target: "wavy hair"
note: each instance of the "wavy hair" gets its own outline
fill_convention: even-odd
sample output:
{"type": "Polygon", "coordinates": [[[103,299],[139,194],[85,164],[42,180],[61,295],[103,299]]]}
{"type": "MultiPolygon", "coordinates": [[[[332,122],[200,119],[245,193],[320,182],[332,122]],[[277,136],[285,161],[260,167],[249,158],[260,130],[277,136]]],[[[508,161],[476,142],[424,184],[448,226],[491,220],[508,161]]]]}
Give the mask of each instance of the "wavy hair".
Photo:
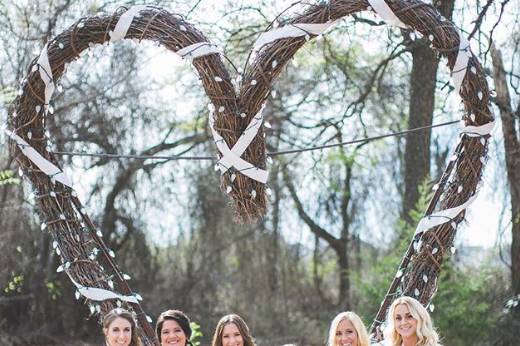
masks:
{"type": "Polygon", "coordinates": [[[251,335],[248,327],[244,320],[240,316],[236,314],[230,314],[222,317],[219,321],[216,327],[213,337],[212,342],[212,346],[222,346],[223,344],[222,337],[223,339],[223,331],[225,326],[232,323],[236,325],[243,339],[244,346],[256,346],[252,336],[251,335]]]}
{"type": "Polygon", "coordinates": [[[353,326],[357,334],[358,346],[369,346],[369,339],[367,331],[365,326],[359,316],[355,313],[351,311],[342,312],[335,316],[331,323],[328,336],[327,346],[335,346],[336,337],[336,333],[339,325],[343,320],[349,321],[353,326]]]}
{"type": "Polygon", "coordinates": [[[141,341],[138,335],[137,330],[137,326],[134,315],[133,313],[129,311],[122,308],[115,308],[107,313],[104,317],[102,322],[103,330],[106,337],[106,333],[112,322],[118,318],[122,318],[128,321],[131,325],[131,340],[129,346],[141,346],[141,341]]]}
{"type": "Polygon", "coordinates": [[[385,339],[388,341],[390,346],[400,346],[403,341],[401,336],[397,331],[395,325],[395,310],[398,305],[405,305],[409,310],[412,316],[417,322],[416,334],[418,339],[417,346],[437,346],[439,341],[439,337],[433,326],[431,318],[429,314],[422,304],[414,298],[406,296],[402,296],[394,301],[390,307],[386,319],[388,324],[384,331],[385,339]]]}

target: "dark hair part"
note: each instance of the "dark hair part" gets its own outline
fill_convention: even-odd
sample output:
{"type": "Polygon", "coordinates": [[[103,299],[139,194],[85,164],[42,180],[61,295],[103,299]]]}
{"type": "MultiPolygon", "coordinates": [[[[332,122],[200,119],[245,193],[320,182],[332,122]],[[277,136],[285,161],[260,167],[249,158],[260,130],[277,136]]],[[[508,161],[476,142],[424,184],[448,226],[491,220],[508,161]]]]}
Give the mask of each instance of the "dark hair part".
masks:
{"type": "Polygon", "coordinates": [[[215,332],[213,336],[212,342],[212,346],[222,346],[223,344],[222,340],[224,327],[229,324],[235,324],[237,327],[243,339],[244,346],[256,346],[252,336],[251,335],[248,327],[244,320],[240,316],[236,314],[230,314],[221,318],[216,327],[215,332]]]}
{"type": "Polygon", "coordinates": [[[192,332],[190,325],[190,320],[186,314],[179,310],[172,310],[163,311],[159,316],[157,320],[156,327],[156,334],[159,341],[161,340],[161,334],[164,322],[167,320],[172,320],[177,322],[185,334],[186,335],[187,345],[193,345],[189,340],[191,338],[192,332]]]}
{"type": "Polygon", "coordinates": [[[106,339],[106,334],[111,324],[118,318],[122,318],[126,320],[130,323],[131,327],[131,340],[129,346],[141,346],[142,344],[137,332],[137,326],[136,322],[134,318],[134,314],[131,312],[122,308],[115,308],[107,313],[104,317],[102,324],[105,337],[106,339]]]}

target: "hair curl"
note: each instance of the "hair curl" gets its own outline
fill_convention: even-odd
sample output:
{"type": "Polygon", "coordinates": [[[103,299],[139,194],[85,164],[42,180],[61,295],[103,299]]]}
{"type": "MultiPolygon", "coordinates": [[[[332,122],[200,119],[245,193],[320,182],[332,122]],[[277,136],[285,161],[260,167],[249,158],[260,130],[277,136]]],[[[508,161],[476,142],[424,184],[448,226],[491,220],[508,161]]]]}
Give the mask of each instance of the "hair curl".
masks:
{"type": "Polygon", "coordinates": [[[388,324],[385,330],[385,338],[389,343],[390,346],[399,346],[402,344],[403,340],[401,336],[397,331],[395,327],[395,310],[398,305],[405,305],[409,310],[412,316],[417,322],[416,334],[418,339],[417,346],[438,346],[439,337],[433,326],[433,323],[428,312],[420,302],[411,297],[403,296],[395,300],[390,307],[388,313],[386,320],[388,324]]]}

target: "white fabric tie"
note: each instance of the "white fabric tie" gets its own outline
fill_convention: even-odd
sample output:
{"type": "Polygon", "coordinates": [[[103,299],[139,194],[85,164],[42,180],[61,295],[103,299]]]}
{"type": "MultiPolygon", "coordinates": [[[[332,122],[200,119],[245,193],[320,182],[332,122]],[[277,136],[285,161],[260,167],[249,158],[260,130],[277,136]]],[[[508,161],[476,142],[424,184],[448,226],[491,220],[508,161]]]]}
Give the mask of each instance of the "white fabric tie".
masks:
{"type": "Polygon", "coordinates": [[[459,46],[458,53],[455,64],[452,71],[452,76],[455,89],[457,94],[459,93],[468,67],[469,59],[471,56],[470,44],[468,40],[459,32],[459,37],[460,41],[459,46]]]}
{"type": "Polygon", "coordinates": [[[396,26],[403,28],[407,27],[395,14],[392,10],[384,0],[368,0],[369,4],[378,15],[381,16],[386,23],[391,25],[396,26]]]}
{"type": "Polygon", "coordinates": [[[37,63],[39,66],[39,73],[41,78],[45,85],[44,98],[45,98],[44,109],[45,115],[47,112],[49,107],[49,103],[52,95],[55,89],[55,86],[53,80],[53,76],[51,67],[49,62],[48,55],[48,44],[46,44],[42,50],[38,59],[37,63]]]}
{"type": "Polygon", "coordinates": [[[477,193],[464,203],[456,207],[436,212],[422,218],[419,223],[416,229],[414,236],[425,232],[435,227],[445,223],[450,222],[462,211],[468,207],[469,205],[473,203],[477,196],[477,193]]]}
{"type": "Polygon", "coordinates": [[[143,5],[137,5],[131,7],[123,14],[121,16],[117,23],[112,32],[109,32],[110,38],[110,43],[118,40],[124,39],[134,19],[139,13],[141,11],[148,9],[152,9],[154,8],[149,6],[143,5]]]}
{"type": "Polygon", "coordinates": [[[215,45],[208,42],[200,42],[187,46],[175,52],[179,55],[183,58],[192,59],[212,54],[220,54],[221,52],[219,48],[215,45]]]}
{"type": "Polygon", "coordinates": [[[233,166],[241,173],[249,177],[250,178],[265,184],[268,178],[268,172],[253,165],[240,157],[251,143],[262,123],[263,119],[263,115],[258,115],[253,118],[231,150],[225,141],[215,129],[214,126],[214,118],[213,114],[210,114],[210,127],[216,144],[218,149],[222,154],[222,158],[217,163],[222,175],[233,166]]]}
{"type": "Polygon", "coordinates": [[[480,126],[467,126],[461,129],[461,134],[464,134],[470,137],[480,137],[491,134],[492,131],[495,125],[495,121],[493,121],[480,126]]]}
{"type": "Polygon", "coordinates": [[[66,174],[62,171],[56,166],[45,158],[32,147],[24,140],[13,132],[6,129],[4,129],[5,133],[13,140],[16,142],[23,154],[27,157],[43,172],[51,178],[71,188],[72,188],[72,184],[66,174]]]}
{"type": "Polygon", "coordinates": [[[131,303],[140,304],[136,296],[127,296],[123,295],[104,289],[84,286],[75,281],[69,273],[67,272],[70,279],[77,289],[78,289],[79,293],[88,299],[95,301],[104,301],[110,299],[116,299],[127,302],[131,303]]]}
{"type": "Polygon", "coordinates": [[[319,35],[335,23],[331,21],[326,23],[309,23],[301,23],[291,24],[262,33],[258,38],[254,44],[253,51],[258,51],[265,45],[280,39],[292,37],[299,37],[304,36],[310,34],[315,35],[319,35]]]}

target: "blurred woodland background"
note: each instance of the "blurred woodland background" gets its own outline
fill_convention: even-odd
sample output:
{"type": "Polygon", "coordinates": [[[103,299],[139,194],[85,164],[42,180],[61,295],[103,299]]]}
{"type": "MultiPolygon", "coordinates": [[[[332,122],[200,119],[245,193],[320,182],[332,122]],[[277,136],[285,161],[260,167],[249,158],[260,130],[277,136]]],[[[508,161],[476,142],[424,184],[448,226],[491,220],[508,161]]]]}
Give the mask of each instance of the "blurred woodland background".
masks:
{"type": "MultiPolygon", "coordinates": [[[[181,309],[200,325],[200,344],[208,345],[217,321],[223,315],[234,311],[246,319],[259,345],[324,345],[329,322],[337,312],[352,308],[370,325],[425,207],[432,188],[449,159],[460,127],[453,125],[344,147],[276,157],[269,165],[271,194],[268,215],[256,225],[239,225],[233,222],[233,213],[211,161],[139,160],[120,158],[63,156],[64,165],[123,271],[131,275],[130,286],[144,297],[143,308],[153,318],[168,307],[181,309]]],[[[451,87],[446,61],[439,60],[425,39],[385,25],[368,13],[347,18],[298,53],[276,84],[266,107],[268,151],[307,147],[384,134],[461,118],[461,106],[451,87]]],[[[480,197],[494,207],[471,210],[498,220],[487,232],[493,235],[494,245],[456,239],[457,250],[444,265],[432,315],[445,345],[518,345],[520,321],[520,2],[507,0],[436,0],[432,4],[464,30],[487,72],[497,120],[480,197]]],[[[100,153],[212,156],[216,153],[207,124],[207,99],[189,63],[151,43],[124,41],[90,50],[70,67],[55,95],[55,111],[48,125],[53,151],[100,153]]],[[[68,276],[55,272],[59,263],[49,235],[41,230],[30,187],[21,181],[4,135],[0,139],[0,345],[83,345],[101,343],[101,329],[82,299],[78,300],[68,276]]],[[[47,41],[82,17],[112,12],[122,5],[133,5],[134,1],[74,0],[29,1],[0,0],[0,124],[4,122],[30,62],[47,41]]],[[[221,48],[239,70],[258,34],[288,6],[290,1],[191,1],[148,1],[185,16],[221,48]]],[[[465,238],[479,239],[468,222],[465,238]]],[[[288,11],[302,10],[304,3],[288,11]]]]}

